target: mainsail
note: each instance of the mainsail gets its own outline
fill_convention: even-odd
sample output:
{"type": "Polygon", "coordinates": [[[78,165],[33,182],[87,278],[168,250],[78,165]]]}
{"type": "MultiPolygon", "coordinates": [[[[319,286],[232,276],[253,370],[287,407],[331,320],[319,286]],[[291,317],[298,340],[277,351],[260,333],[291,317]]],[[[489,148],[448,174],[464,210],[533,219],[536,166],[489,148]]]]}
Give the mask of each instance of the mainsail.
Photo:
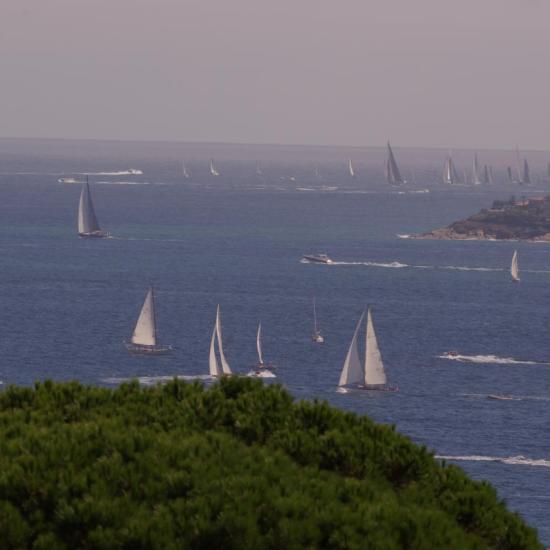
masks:
{"type": "Polygon", "coordinates": [[[511,166],[507,166],[507,178],[510,183],[514,183],[514,179],[513,177],[512,170],[511,166]]]}
{"type": "Polygon", "coordinates": [[[522,183],[525,184],[530,184],[531,182],[530,172],[529,167],[527,160],[528,159],[524,159],[523,164],[523,172],[522,183]]]}
{"type": "Polygon", "coordinates": [[[209,368],[211,376],[219,376],[224,374],[228,375],[231,374],[231,370],[224,353],[223,349],[221,325],[220,306],[217,305],[216,320],[211,339],[209,358],[209,368]],[[215,346],[217,340],[217,345],[220,362],[217,361],[215,346]]]}
{"type": "Polygon", "coordinates": [[[261,337],[261,321],[258,326],[257,333],[257,340],[256,345],[257,343],[257,349],[259,365],[264,365],[262,350],[261,337]]]}
{"type": "Polygon", "coordinates": [[[358,322],[351,342],[348,350],[342,370],[338,386],[344,386],[350,384],[355,384],[363,382],[364,378],[364,375],[362,371],[357,342],[360,327],[364,317],[364,312],[363,312],[358,322]]]}
{"type": "Polygon", "coordinates": [[[81,235],[88,235],[96,232],[100,233],[101,231],[96,215],[89,187],[88,178],[82,188],[79,204],[78,217],[78,233],[81,235]]]}
{"type": "Polygon", "coordinates": [[[402,184],[403,180],[398,167],[389,141],[387,142],[388,156],[386,166],[386,179],[388,183],[395,185],[402,184]]]}
{"type": "Polygon", "coordinates": [[[355,173],[351,158],[348,161],[348,169],[350,176],[350,177],[355,178],[355,173]]]}
{"type": "Polygon", "coordinates": [[[220,174],[216,168],[215,168],[213,159],[211,159],[210,162],[210,172],[212,176],[219,176],[220,174]]]}
{"type": "Polygon", "coordinates": [[[148,291],[143,305],[134,330],[132,335],[131,342],[136,345],[149,346],[156,346],[157,341],[156,334],[156,320],[154,294],[153,287],[151,286],[148,291]]]}
{"type": "MultiPolygon", "coordinates": [[[[476,186],[482,183],[477,153],[474,156],[472,171],[473,175],[473,182],[476,186]]],[[[485,165],[485,172],[487,172],[487,168],[485,165]]]]}
{"type": "Polygon", "coordinates": [[[457,170],[452,159],[451,155],[449,155],[445,163],[443,175],[443,182],[446,184],[455,184],[459,183],[459,179],[457,170]]]}
{"type": "Polygon", "coordinates": [[[518,257],[517,250],[515,250],[512,257],[511,267],[510,269],[512,280],[518,282],[520,281],[519,274],[518,261],[518,257]]]}
{"type": "Polygon", "coordinates": [[[491,182],[490,179],[489,167],[486,165],[484,165],[483,176],[482,182],[486,184],[488,184],[491,182]]]}
{"type": "Polygon", "coordinates": [[[365,386],[378,385],[382,385],[386,384],[386,377],[380,352],[378,345],[373,323],[370,308],[367,315],[366,342],[366,346],[364,382],[365,386]]]}

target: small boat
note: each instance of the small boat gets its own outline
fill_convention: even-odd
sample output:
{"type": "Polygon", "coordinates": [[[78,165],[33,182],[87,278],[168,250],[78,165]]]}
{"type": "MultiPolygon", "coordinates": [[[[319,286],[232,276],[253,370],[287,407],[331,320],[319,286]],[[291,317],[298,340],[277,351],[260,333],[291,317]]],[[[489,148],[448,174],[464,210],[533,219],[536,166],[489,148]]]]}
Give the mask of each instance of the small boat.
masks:
{"type": "Polygon", "coordinates": [[[131,168],[127,170],[127,171],[129,175],[142,175],[143,173],[143,171],[139,169],[135,169],[131,168]]]}
{"type": "Polygon", "coordinates": [[[511,395],[507,394],[490,394],[486,396],[488,399],[497,400],[520,400],[520,399],[511,395]]]}
{"type": "Polygon", "coordinates": [[[218,176],[220,175],[219,171],[215,168],[213,159],[211,159],[210,162],[210,172],[212,176],[218,176]]]}
{"type": "Polygon", "coordinates": [[[302,259],[306,260],[310,262],[326,264],[332,264],[333,260],[329,258],[327,254],[315,254],[311,255],[303,255],[302,259]]]}
{"type": "Polygon", "coordinates": [[[350,157],[348,160],[348,171],[351,178],[355,178],[356,176],[352,161],[350,157]]]}
{"type": "Polygon", "coordinates": [[[73,177],[62,177],[58,178],[57,182],[63,184],[73,184],[82,183],[82,182],[73,177]]]}
{"type": "Polygon", "coordinates": [[[105,238],[109,236],[109,232],[102,231],[99,225],[95,211],[89,187],[88,176],[82,188],[79,204],[78,215],[78,233],[80,238],[105,238]]]}
{"type": "Polygon", "coordinates": [[[358,338],[361,325],[365,316],[365,312],[363,312],[358,322],[345,359],[340,378],[337,391],[340,393],[347,393],[347,386],[352,385],[361,390],[375,390],[391,392],[397,392],[399,388],[387,386],[387,379],[375,332],[370,307],[367,312],[367,318],[365,338],[365,359],[363,364],[361,363],[358,346],[358,338]]]}
{"type": "Polygon", "coordinates": [[[156,313],[154,291],[153,286],[150,286],[148,291],[130,341],[131,342],[125,343],[128,351],[133,354],[155,355],[168,353],[173,350],[171,346],[159,345],[157,340],[156,313]]]}
{"type": "Polygon", "coordinates": [[[216,314],[216,319],[211,339],[209,354],[209,372],[212,377],[216,377],[227,376],[232,374],[231,370],[224,353],[222,339],[220,307],[218,303],[216,314]],[[219,361],[216,353],[216,343],[219,357],[219,361]]]}
{"type": "Polygon", "coordinates": [[[182,172],[183,176],[185,179],[189,179],[190,176],[188,172],[184,161],[182,161],[182,172]]]}
{"type": "Polygon", "coordinates": [[[261,321],[258,326],[257,332],[256,345],[258,357],[258,361],[257,363],[248,374],[248,376],[263,377],[265,376],[264,372],[267,370],[271,370],[277,368],[272,364],[264,362],[262,350],[262,342],[261,337],[262,333],[261,328],[261,321]]]}
{"type": "Polygon", "coordinates": [[[459,356],[459,354],[457,351],[453,350],[445,352],[442,355],[442,357],[449,358],[455,358],[459,356]]]}
{"type": "Polygon", "coordinates": [[[510,268],[511,278],[513,282],[520,282],[519,274],[518,259],[518,255],[517,250],[515,250],[512,257],[511,266],[510,268]]]}
{"type": "Polygon", "coordinates": [[[314,297],[313,299],[313,314],[314,326],[312,334],[312,341],[316,343],[324,343],[325,339],[318,328],[316,310],[316,301],[314,297]]]}
{"type": "Polygon", "coordinates": [[[389,140],[387,143],[388,156],[386,164],[386,168],[385,172],[386,180],[389,184],[394,185],[400,185],[405,183],[402,177],[399,169],[392,149],[389,140]]]}

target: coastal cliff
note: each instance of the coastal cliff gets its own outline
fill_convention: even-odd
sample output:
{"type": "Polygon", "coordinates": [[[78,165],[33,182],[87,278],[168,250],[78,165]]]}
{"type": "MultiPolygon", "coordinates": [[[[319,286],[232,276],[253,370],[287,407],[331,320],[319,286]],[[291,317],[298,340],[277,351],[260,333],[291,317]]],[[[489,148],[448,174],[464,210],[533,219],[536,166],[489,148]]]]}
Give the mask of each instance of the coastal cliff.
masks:
{"type": "Polygon", "coordinates": [[[495,201],[490,209],[484,209],[464,220],[457,221],[446,227],[413,236],[417,238],[425,239],[484,240],[514,240],[550,242],[550,196],[540,198],[523,199],[518,201],[513,197],[507,201],[495,201]]]}

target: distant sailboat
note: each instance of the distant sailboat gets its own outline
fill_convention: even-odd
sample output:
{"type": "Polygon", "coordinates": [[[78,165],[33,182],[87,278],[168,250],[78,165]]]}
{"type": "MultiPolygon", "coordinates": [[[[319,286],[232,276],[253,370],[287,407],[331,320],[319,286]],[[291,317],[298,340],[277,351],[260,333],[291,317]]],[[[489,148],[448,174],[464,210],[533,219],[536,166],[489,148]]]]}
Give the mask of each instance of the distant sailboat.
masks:
{"type": "Polygon", "coordinates": [[[219,171],[215,168],[213,159],[211,159],[210,162],[210,172],[212,176],[218,176],[220,175],[219,171]]]}
{"type": "Polygon", "coordinates": [[[78,213],[78,233],[81,238],[104,238],[109,236],[109,233],[102,231],[99,225],[95,211],[89,187],[88,177],[83,185],[80,197],[78,213]]]}
{"type": "Polygon", "coordinates": [[[349,159],[348,160],[348,171],[351,178],[355,178],[356,176],[354,168],[352,162],[351,158],[349,159]]]}
{"type": "Polygon", "coordinates": [[[272,364],[264,362],[262,347],[262,338],[261,321],[258,325],[256,341],[256,345],[258,357],[258,362],[248,374],[248,376],[257,377],[274,377],[276,376],[268,371],[275,369],[275,366],[272,364]]]}
{"type": "Polygon", "coordinates": [[[395,158],[394,154],[389,141],[387,143],[388,156],[386,164],[386,168],[385,172],[387,183],[394,185],[399,185],[404,183],[397,164],[395,158]]]}
{"type": "Polygon", "coordinates": [[[186,168],[185,162],[183,160],[182,163],[182,170],[183,176],[185,179],[189,179],[190,176],[186,168]]]}
{"type": "Polygon", "coordinates": [[[209,372],[212,377],[216,377],[233,374],[226,359],[223,349],[221,326],[220,307],[218,304],[216,314],[216,320],[211,339],[209,355],[209,372]],[[216,353],[216,342],[219,358],[219,362],[216,353]]]}
{"type": "Polygon", "coordinates": [[[257,161],[256,166],[256,175],[259,176],[263,176],[263,171],[261,170],[260,163],[261,162],[257,161]]]}
{"type": "Polygon", "coordinates": [[[482,183],[487,184],[491,183],[489,168],[487,165],[484,165],[482,183]]]}
{"type": "Polygon", "coordinates": [[[391,391],[398,391],[397,388],[391,388],[386,385],[387,381],[386,375],[373,324],[371,312],[369,307],[367,314],[367,319],[365,337],[365,360],[362,365],[358,347],[358,339],[361,326],[365,316],[365,312],[363,312],[358,322],[350,345],[343,366],[338,386],[338,391],[342,393],[347,393],[346,386],[353,385],[361,389],[391,391]]]}
{"type": "MultiPolygon", "coordinates": [[[[482,182],[479,164],[477,154],[477,152],[474,156],[472,171],[472,176],[473,184],[478,185],[480,185],[482,182]]],[[[487,166],[484,167],[484,171],[486,174],[487,170],[487,166]]]]}
{"type": "Polygon", "coordinates": [[[494,183],[493,168],[491,164],[488,168],[488,183],[494,183]]]}
{"type": "Polygon", "coordinates": [[[316,302],[314,297],[313,300],[313,311],[314,327],[312,335],[312,340],[317,343],[324,343],[325,341],[324,337],[321,333],[318,327],[317,321],[316,306],[316,302]]]}
{"type": "Polygon", "coordinates": [[[514,282],[519,282],[520,280],[519,276],[518,257],[517,250],[515,250],[513,254],[512,259],[510,271],[512,280],[514,282]]]}
{"type": "Polygon", "coordinates": [[[321,173],[320,172],[319,165],[317,162],[315,165],[315,178],[318,179],[322,179],[321,173]]]}
{"type": "Polygon", "coordinates": [[[458,173],[455,166],[451,155],[449,154],[446,161],[444,166],[443,179],[443,183],[448,184],[460,184],[458,173]]]}
{"type": "Polygon", "coordinates": [[[157,341],[156,313],[154,293],[153,287],[151,285],[148,291],[130,341],[126,346],[129,352],[135,354],[162,354],[170,352],[172,350],[171,346],[159,345],[157,341]]]}
{"type": "Polygon", "coordinates": [[[511,183],[516,183],[513,177],[512,169],[511,166],[507,166],[507,178],[510,184],[511,183]]]}
{"type": "Polygon", "coordinates": [[[531,180],[530,171],[527,159],[525,158],[524,157],[523,166],[523,171],[521,183],[525,184],[526,185],[531,184],[531,180]]]}

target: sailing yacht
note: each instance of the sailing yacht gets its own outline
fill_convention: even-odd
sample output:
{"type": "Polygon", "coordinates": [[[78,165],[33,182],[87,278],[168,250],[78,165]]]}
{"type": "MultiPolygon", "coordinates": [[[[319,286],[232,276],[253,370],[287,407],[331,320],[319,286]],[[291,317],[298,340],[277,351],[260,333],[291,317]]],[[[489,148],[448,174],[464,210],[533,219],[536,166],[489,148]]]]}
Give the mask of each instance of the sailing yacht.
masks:
{"type": "Polygon", "coordinates": [[[518,257],[517,250],[515,250],[512,257],[511,266],[510,268],[511,278],[513,282],[520,282],[519,273],[518,261],[518,257]]]}
{"type": "MultiPolygon", "coordinates": [[[[472,169],[472,180],[474,185],[480,185],[482,182],[481,174],[478,160],[477,153],[474,156],[473,164],[472,169]]],[[[485,164],[484,171],[486,175],[487,173],[487,167],[485,164]]]]}
{"type": "Polygon", "coordinates": [[[356,176],[352,161],[350,157],[348,160],[348,171],[351,178],[355,178],[356,176]]]}
{"type": "Polygon", "coordinates": [[[524,157],[523,166],[523,172],[522,179],[521,183],[526,185],[531,184],[531,180],[530,171],[527,159],[525,158],[524,157]]]}
{"type": "Polygon", "coordinates": [[[263,171],[261,169],[260,163],[261,162],[257,161],[256,166],[256,175],[259,177],[263,176],[263,171]]]}
{"type": "Polygon", "coordinates": [[[78,215],[78,233],[81,238],[104,238],[109,236],[109,233],[102,231],[99,225],[95,211],[89,187],[88,176],[82,188],[79,204],[78,215]]]}
{"type": "Polygon", "coordinates": [[[484,165],[483,174],[482,183],[487,184],[491,183],[490,177],[490,173],[489,168],[487,165],[484,165]]]}
{"type": "Polygon", "coordinates": [[[182,170],[183,176],[185,179],[189,179],[190,177],[189,173],[188,172],[184,161],[182,161],[182,170]]]}
{"type": "Polygon", "coordinates": [[[211,339],[209,354],[209,372],[212,377],[218,377],[233,374],[226,359],[223,349],[221,325],[220,307],[218,303],[216,314],[216,319],[211,339]],[[218,351],[219,361],[216,353],[216,346],[218,351]]]}
{"type": "Polygon", "coordinates": [[[316,302],[314,297],[313,300],[313,310],[314,328],[312,334],[312,341],[316,343],[321,343],[321,344],[325,342],[324,336],[321,333],[318,327],[316,309],[316,302]]]}
{"type": "Polygon", "coordinates": [[[447,158],[444,166],[443,179],[443,183],[448,184],[460,184],[458,173],[455,166],[451,155],[449,154],[447,158]]]}
{"type": "Polygon", "coordinates": [[[150,286],[147,293],[131,338],[130,342],[125,343],[128,351],[133,354],[164,354],[172,351],[172,347],[165,345],[159,345],[157,339],[156,315],[154,291],[153,286],[150,286]]]}
{"type": "Polygon", "coordinates": [[[219,171],[215,168],[213,159],[211,159],[210,162],[210,172],[212,176],[218,176],[220,175],[219,171]]]}
{"type": "Polygon", "coordinates": [[[345,387],[352,385],[360,389],[367,390],[376,390],[397,392],[399,388],[394,388],[387,386],[387,380],[381,355],[378,345],[371,314],[370,307],[367,312],[367,319],[365,337],[365,359],[362,365],[358,347],[358,339],[361,326],[365,316],[365,312],[363,312],[358,322],[345,359],[340,378],[337,391],[340,393],[347,393],[348,389],[345,387]]]}
{"type": "Polygon", "coordinates": [[[389,140],[387,143],[388,155],[385,172],[387,183],[394,185],[399,185],[405,183],[401,175],[397,164],[389,140]]]}
{"type": "Polygon", "coordinates": [[[272,364],[264,362],[263,354],[262,349],[262,341],[261,337],[262,333],[261,326],[261,321],[258,325],[256,341],[256,346],[258,357],[258,361],[257,363],[248,374],[248,376],[255,377],[276,377],[270,371],[276,367],[272,364]]]}

